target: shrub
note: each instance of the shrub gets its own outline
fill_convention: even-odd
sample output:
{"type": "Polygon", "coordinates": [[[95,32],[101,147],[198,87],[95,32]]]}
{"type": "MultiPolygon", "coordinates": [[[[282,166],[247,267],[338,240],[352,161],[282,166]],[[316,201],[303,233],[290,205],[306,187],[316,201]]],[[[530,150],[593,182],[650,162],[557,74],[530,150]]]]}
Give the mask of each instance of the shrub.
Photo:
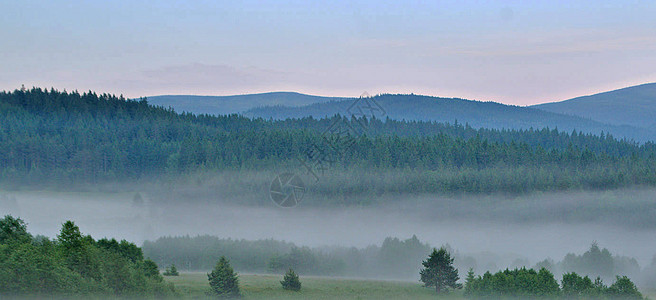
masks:
{"type": "Polygon", "coordinates": [[[283,281],[280,281],[283,288],[283,289],[287,290],[298,291],[301,289],[301,283],[299,279],[299,276],[290,268],[286,273],[284,276],[283,281]]]}

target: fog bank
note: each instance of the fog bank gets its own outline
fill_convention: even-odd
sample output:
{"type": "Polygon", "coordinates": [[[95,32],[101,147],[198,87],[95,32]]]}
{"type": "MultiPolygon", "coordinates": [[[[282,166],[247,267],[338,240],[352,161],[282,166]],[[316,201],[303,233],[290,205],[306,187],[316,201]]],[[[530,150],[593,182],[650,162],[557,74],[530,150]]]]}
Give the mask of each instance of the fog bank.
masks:
{"type": "Polygon", "coordinates": [[[26,221],[30,232],[55,238],[64,220],[74,220],[83,232],[97,238],[110,237],[132,241],[138,244],[164,236],[208,234],[224,238],[248,239],[253,240],[271,238],[308,246],[346,246],[365,247],[372,244],[380,244],[387,236],[406,238],[414,235],[433,246],[448,244],[461,253],[492,252],[500,257],[499,266],[508,265],[517,258],[524,258],[533,264],[548,257],[559,259],[568,253],[583,253],[593,241],[619,255],[635,257],[642,267],[649,264],[656,251],[656,205],[654,188],[605,192],[545,193],[520,197],[504,197],[492,196],[468,197],[408,196],[389,205],[372,207],[318,208],[301,206],[284,209],[274,206],[238,206],[221,202],[180,200],[175,203],[162,203],[143,192],[143,203],[135,200],[135,193],[58,193],[36,192],[0,192],[0,212],[20,217],[26,221]]]}

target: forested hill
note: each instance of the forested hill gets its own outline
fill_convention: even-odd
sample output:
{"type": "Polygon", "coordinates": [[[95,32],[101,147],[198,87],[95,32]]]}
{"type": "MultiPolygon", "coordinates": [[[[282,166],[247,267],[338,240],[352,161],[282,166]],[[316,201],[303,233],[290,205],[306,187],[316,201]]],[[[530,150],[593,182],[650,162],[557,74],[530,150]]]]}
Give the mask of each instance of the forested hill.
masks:
{"type": "MultiPolygon", "coordinates": [[[[415,95],[394,95],[386,94],[373,97],[374,101],[384,110],[389,118],[400,120],[408,120],[450,122],[458,121],[476,128],[488,128],[503,129],[556,128],[570,132],[574,130],[597,134],[604,132],[638,141],[656,141],[656,131],[627,125],[611,125],[581,117],[550,112],[528,107],[511,106],[493,102],[484,102],[453,98],[444,98],[415,95]]],[[[354,99],[316,103],[299,107],[295,107],[280,105],[254,108],[244,112],[246,116],[278,119],[295,118],[310,116],[318,118],[346,112],[354,99]]]]}
{"type": "Polygon", "coordinates": [[[293,92],[272,92],[268,93],[224,96],[207,96],[185,95],[165,95],[148,97],[148,101],[152,104],[165,107],[171,107],[178,112],[190,112],[196,114],[223,115],[228,114],[241,113],[252,108],[273,105],[281,105],[293,107],[325,102],[344,100],[344,98],[315,96],[302,94],[293,92]]]}
{"type": "Polygon", "coordinates": [[[236,115],[220,116],[179,114],[169,109],[149,105],[146,100],[127,100],[112,95],[74,92],[35,89],[0,93],[0,184],[5,187],[29,186],[41,184],[88,183],[177,176],[204,171],[239,170],[274,170],[279,166],[305,156],[313,144],[325,150],[339,148],[333,153],[334,163],[342,170],[360,169],[371,170],[395,170],[419,174],[430,183],[426,188],[473,191],[504,190],[510,185],[521,190],[575,188],[603,188],[639,184],[656,184],[656,147],[652,142],[641,145],[615,139],[610,135],[597,136],[575,132],[567,133],[550,130],[510,130],[476,129],[460,124],[370,120],[350,120],[337,116],[327,119],[302,118],[279,121],[248,118],[236,115]],[[341,137],[326,130],[336,124],[362,128],[361,133],[349,135],[351,142],[343,145],[329,143],[341,137]],[[486,178],[491,175],[499,177],[489,182],[486,178]]]}
{"type": "Polygon", "coordinates": [[[533,107],[546,111],[584,117],[606,123],[618,125],[628,125],[636,127],[646,128],[656,132],[656,83],[645,84],[587,96],[579,97],[564,101],[542,104],[533,106],[533,107]]]}

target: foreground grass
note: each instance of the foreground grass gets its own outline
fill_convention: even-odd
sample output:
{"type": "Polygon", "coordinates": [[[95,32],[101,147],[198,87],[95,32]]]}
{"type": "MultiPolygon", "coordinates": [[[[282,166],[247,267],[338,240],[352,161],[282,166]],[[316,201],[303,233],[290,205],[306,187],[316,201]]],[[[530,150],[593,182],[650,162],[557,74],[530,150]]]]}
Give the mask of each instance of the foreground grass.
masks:
{"type": "MultiPolygon", "coordinates": [[[[282,275],[239,275],[241,292],[245,299],[434,299],[438,298],[433,289],[423,287],[420,283],[408,282],[344,279],[320,277],[305,277],[301,276],[302,288],[299,292],[286,291],[282,289],[280,282],[282,275]]],[[[186,299],[203,299],[210,298],[206,293],[209,289],[206,273],[181,273],[178,277],[164,277],[168,281],[174,283],[177,291],[186,299]]],[[[449,295],[438,297],[442,299],[462,299],[461,292],[456,292],[449,295]]]]}

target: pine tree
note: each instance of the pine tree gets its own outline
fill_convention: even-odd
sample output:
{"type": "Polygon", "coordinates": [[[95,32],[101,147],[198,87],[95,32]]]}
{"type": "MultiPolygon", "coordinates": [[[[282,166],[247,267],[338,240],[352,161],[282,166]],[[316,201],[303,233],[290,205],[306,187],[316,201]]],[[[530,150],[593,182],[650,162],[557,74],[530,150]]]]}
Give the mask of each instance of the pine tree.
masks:
{"type": "Polygon", "coordinates": [[[280,281],[282,285],[283,289],[287,290],[298,291],[301,289],[301,283],[299,279],[299,276],[294,272],[292,268],[290,268],[286,273],[284,276],[283,281],[280,281]]]}
{"type": "Polygon", "coordinates": [[[449,288],[456,289],[463,287],[457,283],[458,279],[458,270],[453,267],[454,258],[451,258],[449,254],[443,246],[438,250],[434,248],[428,259],[421,264],[425,267],[420,272],[420,281],[423,282],[426,287],[435,287],[437,293],[441,293],[449,288]]]}
{"type": "Polygon", "coordinates": [[[59,235],[58,236],[59,241],[62,247],[64,247],[67,251],[71,251],[78,250],[83,246],[83,238],[78,226],[77,226],[71,221],[67,221],[63,224],[59,235]]]}
{"type": "Polygon", "coordinates": [[[240,296],[240,292],[238,282],[238,276],[230,265],[228,260],[223,256],[222,256],[211,273],[207,274],[209,283],[213,293],[221,298],[236,298],[240,296]]]}
{"type": "Polygon", "coordinates": [[[474,283],[476,280],[474,273],[473,268],[470,268],[467,274],[467,276],[465,280],[464,293],[465,296],[469,296],[472,295],[474,288],[474,283]]]}

